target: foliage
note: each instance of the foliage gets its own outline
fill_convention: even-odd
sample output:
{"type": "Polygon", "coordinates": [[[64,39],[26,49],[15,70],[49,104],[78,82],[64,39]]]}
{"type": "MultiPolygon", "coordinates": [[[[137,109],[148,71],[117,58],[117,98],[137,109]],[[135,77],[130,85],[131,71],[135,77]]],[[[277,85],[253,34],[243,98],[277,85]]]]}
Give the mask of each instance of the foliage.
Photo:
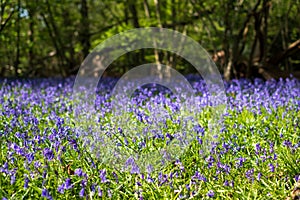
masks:
{"type": "MultiPolygon", "coordinates": [[[[159,170],[143,174],[138,171],[120,171],[104,164],[90,150],[92,145],[86,144],[75,125],[72,110],[73,104],[71,96],[73,79],[54,79],[2,80],[0,84],[1,101],[0,106],[0,197],[4,199],[35,199],[43,197],[49,199],[68,199],[72,198],[103,199],[187,199],[193,197],[199,199],[213,198],[218,199],[283,199],[288,196],[293,184],[299,179],[300,117],[300,82],[293,78],[277,81],[273,80],[265,82],[260,79],[225,82],[228,101],[227,111],[223,117],[223,126],[217,136],[217,141],[210,142],[211,148],[208,155],[203,154],[204,137],[208,134],[207,125],[211,111],[204,108],[208,106],[205,96],[205,86],[199,77],[188,77],[198,95],[199,107],[194,107],[197,118],[193,132],[197,135],[187,150],[174,162],[169,163],[159,170]]],[[[171,114],[162,127],[155,135],[170,133],[175,133],[185,127],[184,123],[178,123],[176,117],[178,106],[171,93],[161,88],[150,86],[136,91],[131,103],[139,109],[127,112],[130,117],[128,124],[137,124],[141,131],[152,122],[159,122],[165,118],[151,119],[151,113],[156,112],[152,103],[162,102],[171,114]]],[[[116,79],[108,79],[100,87],[96,102],[98,120],[104,131],[115,135],[121,132],[119,127],[115,127],[116,116],[110,114],[111,102],[105,91],[110,90],[115,83],[116,79]]],[[[128,139],[130,147],[138,148],[132,138],[128,139]]],[[[163,137],[157,144],[165,143],[169,138],[163,137]]]]}
{"type": "MultiPolygon", "coordinates": [[[[249,77],[257,75],[258,68],[267,67],[288,73],[294,72],[299,64],[298,51],[285,56],[277,62],[272,62],[278,54],[287,49],[291,44],[299,39],[299,0],[294,1],[276,0],[236,1],[227,0],[217,1],[188,0],[184,1],[174,0],[148,0],[134,1],[130,0],[116,1],[105,0],[101,1],[88,0],[74,1],[52,1],[46,0],[38,1],[2,0],[0,8],[0,56],[0,76],[67,76],[76,73],[81,63],[89,52],[101,42],[110,37],[123,31],[134,28],[154,26],[173,29],[188,35],[197,41],[214,56],[217,52],[226,52],[222,57],[215,60],[227,79],[245,76],[249,77]],[[242,66],[247,65],[246,69],[242,66]]],[[[116,61],[113,65],[111,73],[116,76],[129,70],[130,66],[134,66],[147,62],[159,62],[167,64],[177,69],[185,69],[185,74],[193,71],[181,57],[164,52],[147,51],[143,56],[143,52],[128,53],[127,58],[116,61]],[[154,58],[154,53],[158,53],[158,57],[154,58]]]]}

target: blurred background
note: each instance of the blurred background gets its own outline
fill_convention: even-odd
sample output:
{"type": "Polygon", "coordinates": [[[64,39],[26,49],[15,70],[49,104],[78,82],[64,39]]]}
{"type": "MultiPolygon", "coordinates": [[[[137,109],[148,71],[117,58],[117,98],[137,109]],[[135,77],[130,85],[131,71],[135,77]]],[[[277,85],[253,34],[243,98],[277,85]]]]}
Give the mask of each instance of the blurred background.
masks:
{"type": "MultiPolygon", "coordinates": [[[[198,42],[209,52],[225,79],[260,77],[267,79],[292,76],[300,78],[300,0],[209,0],[70,0],[0,0],[0,77],[65,77],[75,75],[85,57],[102,41],[116,34],[129,29],[144,27],[161,27],[176,30],[191,37],[198,42]]],[[[131,68],[138,65],[151,62],[166,64],[173,67],[181,73],[185,74],[194,73],[195,69],[187,62],[178,56],[169,52],[145,49],[135,51],[122,56],[111,65],[105,74],[107,76],[119,77],[131,68]]]]}

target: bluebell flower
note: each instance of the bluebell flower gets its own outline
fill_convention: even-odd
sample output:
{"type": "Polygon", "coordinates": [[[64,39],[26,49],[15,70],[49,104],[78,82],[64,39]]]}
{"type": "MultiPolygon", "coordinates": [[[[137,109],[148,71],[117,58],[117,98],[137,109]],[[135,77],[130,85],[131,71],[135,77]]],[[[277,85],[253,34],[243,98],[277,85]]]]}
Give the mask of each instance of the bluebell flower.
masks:
{"type": "Polygon", "coordinates": [[[39,168],[41,165],[42,164],[38,161],[37,160],[34,164],[35,169],[36,168],[39,168]]]}
{"type": "Polygon", "coordinates": [[[10,184],[13,185],[14,184],[16,180],[16,176],[15,172],[13,172],[10,178],[10,184]]]}
{"type": "Polygon", "coordinates": [[[142,186],[142,184],[138,181],[136,182],[137,186],[142,186]]]}
{"type": "Polygon", "coordinates": [[[283,146],[290,147],[292,147],[292,142],[288,140],[286,140],[283,142],[283,146]]]}
{"type": "Polygon", "coordinates": [[[260,171],[257,176],[257,179],[259,182],[262,176],[262,173],[260,171]]]}
{"type": "Polygon", "coordinates": [[[139,174],[140,172],[140,171],[139,167],[135,164],[133,166],[132,164],[131,173],[132,174],[139,174]]]}
{"type": "Polygon", "coordinates": [[[9,173],[8,167],[8,163],[6,161],[1,168],[0,166],[0,172],[7,174],[9,173]]]}
{"type": "Polygon", "coordinates": [[[203,140],[198,136],[196,137],[199,144],[202,145],[203,144],[203,140]]]}
{"type": "Polygon", "coordinates": [[[74,174],[80,177],[82,177],[84,173],[83,172],[81,168],[77,168],[76,170],[75,168],[74,174]]]}
{"type": "Polygon", "coordinates": [[[153,178],[151,178],[150,174],[148,174],[146,179],[148,183],[153,183],[154,182],[153,178]]]}
{"type": "Polygon", "coordinates": [[[146,169],[147,171],[147,173],[151,173],[153,170],[153,166],[152,165],[148,165],[146,169]]]}
{"type": "Polygon", "coordinates": [[[295,179],[297,183],[298,182],[300,181],[300,175],[295,175],[295,179]]]}
{"type": "Polygon", "coordinates": [[[255,146],[255,151],[257,155],[260,151],[261,149],[260,143],[257,143],[255,146]]]}
{"type": "Polygon", "coordinates": [[[272,163],[268,163],[270,164],[268,165],[271,172],[274,172],[275,170],[275,168],[273,164],[272,163]]]}
{"type": "Polygon", "coordinates": [[[74,150],[79,151],[78,146],[76,140],[72,139],[70,139],[69,142],[72,146],[74,150]]]}
{"type": "Polygon", "coordinates": [[[47,174],[47,170],[44,170],[42,175],[43,179],[46,179],[47,174]]]}
{"type": "Polygon", "coordinates": [[[28,187],[29,181],[29,179],[26,173],[24,181],[24,189],[27,189],[28,187]]]}
{"type": "Polygon", "coordinates": [[[104,169],[99,171],[101,180],[102,184],[103,183],[107,182],[106,175],[106,170],[104,169]]]}
{"type": "Polygon", "coordinates": [[[245,174],[247,179],[254,181],[253,180],[254,168],[247,170],[245,174]]]}
{"type": "Polygon", "coordinates": [[[67,190],[72,188],[73,186],[71,183],[71,179],[69,178],[67,178],[64,184],[64,189],[66,189],[67,190]]]}
{"type": "Polygon", "coordinates": [[[236,160],[238,160],[236,164],[238,168],[242,167],[244,162],[246,161],[246,158],[240,157],[236,160]]]}
{"type": "Polygon", "coordinates": [[[80,190],[79,195],[80,197],[84,197],[85,191],[84,187],[80,190]]]}
{"type": "Polygon", "coordinates": [[[198,180],[202,181],[207,182],[207,180],[205,176],[200,174],[197,170],[194,175],[193,177],[192,175],[192,179],[194,180],[198,180]]]}
{"type": "Polygon", "coordinates": [[[135,163],[133,158],[131,157],[130,157],[126,160],[125,165],[127,167],[133,165],[135,163]]]}
{"type": "Polygon", "coordinates": [[[48,148],[45,148],[43,152],[44,157],[48,160],[50,161],[51,160],[54,158],[54,155],[52,150],[48,148]]]}
{"type": "Polygon", "coordinates": [[[64,193],[64,187],[65,187],[64,183],[60,185],[59,184],[57,191],[62,194],[64,193]]]}
{"type": "Polygon", "coordinates": [[[234,187],[234,183],[233,179],[230,183],[230,186],[233,187],[234,187]]]}
{"type": "Polygon", "coordinates": [[[27,155],[26,153],[27,162],[30,164],[34,159],[34,153],[28,153],[27,155]]]}
{"type": "Polygon", "coordinates": [[[113,176],[115,177],[115,181],[118,183],[119,182],[118,177],[118,175],[114,172],[112,172],[113,176]]]}
{"type": "Polygon", "coordinates": [[[213,190],[209,190],[207,194],[207,195],[209,198],[213,198],[215,194],[213,190]]]}
{"type": "Polygon", "coordinates": [[[98,196],[101,197],[102,197],[102,191],[99,185],[98,188],[98,196]]]}
{"type": "Polygon", "coordinates": [[[42,197],[44,197],[50,200],[52,200],[53,199],[48,190],[47,189],[43,189],[42,192],[42,197]]]}
{"type": "Polygon", "coordinates": [[[225,180],[223,184],[225,186],[229,186],[230,185],[228,180],[225,180]]]}
{"type": "Polygon", "coordinates": [[[110,189],[107,190],[108,196],[110,198],[112,198],[112,194],[110,189]]]}

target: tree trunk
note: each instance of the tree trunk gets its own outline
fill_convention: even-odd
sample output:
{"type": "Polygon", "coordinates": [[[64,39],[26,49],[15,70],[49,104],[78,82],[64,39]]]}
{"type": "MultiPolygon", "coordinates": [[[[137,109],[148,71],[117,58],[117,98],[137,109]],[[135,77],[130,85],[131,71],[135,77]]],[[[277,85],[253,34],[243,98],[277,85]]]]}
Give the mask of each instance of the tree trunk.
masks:
{"type": "Polygon", "coordinates": [[[34,64],[34,49],[33,51],[34,43],[34,14],[35,16],[34,8],[30,7],[28,10],[29,18],[29,35],[28,33],[29,37],[29,45],[28,58],[28,62],[29,68],[33,69],[35,67],[34,64]]]}
{"type": "Polygon", "coordinates": [[[16,56],[14,64],[15,76],[17,76],[18,78],[19,72],[20,56],[20,21],[21,17],[20,19],[21,11],[21,4],[20,0],[18,0],[18,12],[16,24],[17,39],[16,42],[16,56]]]}
{"type": "Polygon", "coordinates": [[[58,55],[58,64],[59,62],[58,68],[58,72],[59,70],[61,74],[64,78],[67,74],[66,73],[65,67],[67,66],[67,58],[66,58],[64,50],[65,50],[63,44],[61,40],[61,35],[60,35],[54,19],[50,4],[48,0],[46,0],[47,11],[49,15],[49,21],[47,18],[42,12],[41,14],[42,16],[49,33],[49,35],[52,41],[56,51],[57,57],[58,55]]]}
{"type": "MultiPolygon", "coordinates": [[[[155,60],[157,67],[156,65],[157,69],[158,74],[159,72],[159,77],[161,78],[163,77],[162,70],[161,62],[162,56],[160,52],[155,48],[154,50],[155,60]]],[[[158,0],[154,0],[155,6],[155,11],[158,24],[158,27],[161,28],[163,27],[161,21],[160,3],[160,1],[158,0]]],[[[154,44],[156,48],[157,45],[157,41],[154,40],[154,44]]]]}
{"type": "Polygon", "coordinates": [[[225,12],[224,22],[225,26],[224,36],[223,43],[223,49],[225,53],[225,57],[224,64],[225,67],[224,72],[224,79],[226,80],[230,80],[231,78],[231,72],[232,64],[231,54],[229,50],[230,48],[230,43],[229,39],[231,36],[231,31],[230,18],[229,13],[231,12],[232,6],[230,6],[230,3],[224,3],[226,4],[225,7],[226,11],[225,12]]]}
{"type": "MultiPolygon", "coordinates": [[[[140,28],[139,18],[138,16],[138,12],[136,8],[136,4],[135,4],[134,0],[128,0],[128,4],[129,10],[132,16],[132,21],[134,28],[140,28]]],[[[140,64],[143,63],[144,63],[144,56],[145,54],[144,49],[140,49],[139,52],[136,53],[136,58],[138,58],[136,63],[140,64]]]]}
{"type": "Polygon", "coordinates": [[[87,1],[85,0],[81,0],[81,6],[80,10],[81,16],[81,21],[80,40],[82,47],[82,53],[84,57],[84,58],[89,54],[89,50],[91,46],[90,41],[90,32],[89,23],[88,8],[87,1]]]}

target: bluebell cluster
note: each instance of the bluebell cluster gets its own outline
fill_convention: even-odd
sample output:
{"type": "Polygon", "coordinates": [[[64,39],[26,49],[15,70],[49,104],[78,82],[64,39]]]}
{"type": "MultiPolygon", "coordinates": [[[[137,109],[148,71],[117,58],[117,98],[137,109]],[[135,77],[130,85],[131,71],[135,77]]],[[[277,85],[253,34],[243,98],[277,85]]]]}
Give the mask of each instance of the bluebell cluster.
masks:
{"type": "MultiPolygon", "coordinates": [[[[286,184],[277,184],[273,191],[265,185],[278,181],[291,185],[300,178],[300,81],[293,78],[265,81],[258,79],[251,80],[245,79],[224,82],[228,104],[223,117],[223,123],[216,140],[206,143],[204,137],[208,133],[207,120],[211,114],[204,109],[209,106],[208,93],[205,82],[198,76],[187,76],[193,88],[198,102],[193,110],[199,114],[191,130],[195,136],[188,149],[181,156],[158,171],[148,168],[145,174],[129,158],[125,164],[132,165],[131,171],[120,171],[100,161],[90,150],[97,148],[93,143],[83,139],[74,119],[72,93],[74,78],[62,79],[52,79],[0,80],[0,198],[7,199],[16,197],[56,199],[69,197],[84,198],[130,198],[147,199],[151,197],[160,198],[174,198],[187,199],[193,197],[197,198],[236,197],[247,191],[242,185],[254,185],[261,195],[271,195],[282,198],[289,192],[281,192],[286,184]],[[202,146],[209,143],[209,154],[205,154],[202,146]],[[163,190],[169,193],[166,197],[163,190]],[[235,195],[238,190],[244,191],[235,195]]],[[[167,146],[173,139],[182,137],[176,134],[178,130],[184,131],[189,124],[175,114],[180,110],[180,103],[169,89],[151,84],[140,88],[131,96],[131,106],[127,108],[133,123],[141,127],[134,138],[123,137],[119,144],[131,147],[136,150],[151,148],[154,140],[167,146]],[[138,135],[151,132],[151,138],[146,140],[138,135]],[[161,130],[150,129],[152,124],[162,124],[161,130]],[[165,110],[155,110],[154,104],[162,104],[165,110]]],[[[97,113],[95,120],[102,132],[108,135],[118,134],[122,136],[124,129],[115,126],[116,122],[111,113],[110,92],[118,79],[106,78],[99,83],[95,103],[97,113]]]]}

